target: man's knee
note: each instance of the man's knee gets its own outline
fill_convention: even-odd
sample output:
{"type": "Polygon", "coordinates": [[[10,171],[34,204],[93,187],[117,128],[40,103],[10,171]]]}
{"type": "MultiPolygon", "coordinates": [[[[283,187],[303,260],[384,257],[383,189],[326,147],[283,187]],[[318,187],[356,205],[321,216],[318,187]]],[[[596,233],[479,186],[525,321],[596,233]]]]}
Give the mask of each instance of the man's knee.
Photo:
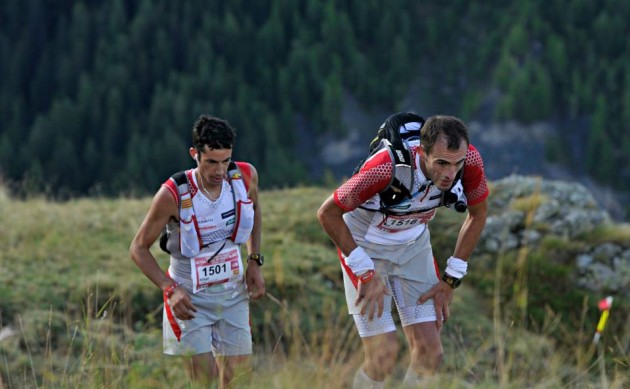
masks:
{"type": "Polygon", "coordinates": [[[415,371],[430,374],[434,373],[440,366],[444,357],[444,353],[439,334],[434,324],[426,322],[406,327],[405,333],[409,343],[410,349],[410,367],[415,371]]]}
{"type": "Polygon", "coordinates": [[[366,351],[365,358],[365,364],[366,372],[373,378],[381,382],[385,377],[393,372],[396,362],[399,349],[398,341],[391,341],[381,344],[377,347],[371,347],[369,351],[366,351]]]}
{"type": "MultiPolygon", "coordinates": [[[[248,355],[240,355],[238,356],[232,356],[222,359],[221,368],[221,374],[224,387],[228,387],[230,384],[245,384],[249,380],[251,372],[250,360],[248,355]]],[[[236,385],[239,386],[243,385],[236,385]]]]}
{"type": "Polygon", "coordinates": [[[219,377],[219,369],[213,356],[209,353],[193,355],[187,369],[191,378],[193,381],[208,384],[216,381],[219,377]]]}
{"type": "Polygon", "coordinates": [[[411,366],[415,366],[416,368],[420,368],[428,372],[435,372],[439,367],[442,363],[444,358],[444,352],[442,347],[434,347],[416,346],[411,349],[411,366]]]}

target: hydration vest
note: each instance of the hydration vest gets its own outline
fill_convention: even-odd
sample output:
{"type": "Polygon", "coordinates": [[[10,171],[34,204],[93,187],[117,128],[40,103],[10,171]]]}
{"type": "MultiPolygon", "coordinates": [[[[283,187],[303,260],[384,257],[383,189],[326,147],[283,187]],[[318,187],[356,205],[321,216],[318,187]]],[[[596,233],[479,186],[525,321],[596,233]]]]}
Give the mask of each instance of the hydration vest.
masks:
{"type": "MultiPolygon", "coordinates": [[[[420,131],[425,122],[423,117],[411,112],[399,112],[389,116],[378,129],[376,137],[370,142],[368,158],[360,161],[352,174],[356,174],[370,157],[384,148],[388,149],[392,162],[392,178],[386,188],[379,193],[380,201],[380,212],[389,213],[387,209],[397,205],[407,199],[411,199],[413,194],[415,173],[415,164],[412,160],[409,143],[420,140],[420,131]]],[[[440,202],[436,207],[443,206],[450,207],[452,204],[456,211],[463,212],[467,210],[466,200],[461,181],[463,167],[457,174],[452,186],[448,191],[443,191],[440,202]]]]}
{"type": "MultiPolygon", "coordinates": [[[[181,171],[174,174],[169,178],[177,185],[179,198],[179,219],[180,251],[183,256],[191,258],[197,255],[203,247],[202,241],[193,205],[187,171],[181,171]]],[[[235,219],[234,230],[230,238],[235,244],[241,244],[246,242],[250,235],[254,224],[254,216],[253,203],[247,196],[247,190],[238,166],[232,160],[228,167],[227,175],[232,191],[235,209],[235,219]]],[[[170,231],[165,227],[161,234],[159,243],[162,250],[170,254],[167,248],[167,243],[170,237],[170,231]]]]}

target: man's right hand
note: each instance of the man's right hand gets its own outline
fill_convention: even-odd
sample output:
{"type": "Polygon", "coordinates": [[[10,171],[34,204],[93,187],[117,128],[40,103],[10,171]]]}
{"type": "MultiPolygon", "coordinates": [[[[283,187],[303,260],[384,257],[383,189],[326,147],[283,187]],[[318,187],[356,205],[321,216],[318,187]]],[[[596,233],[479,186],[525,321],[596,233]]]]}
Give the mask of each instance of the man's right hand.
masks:
{"type": "Polygon", "coordinates": [[[187,292],[183,287],[180,286],[174,289],[173,293],[168,300],[168,302],[175,317],[180,320],[190,320],[194,318],[194,313],[198,311],[193,304],[187,292]]]}
{"type": "Polygon", "coordinates": [[[384,308],[384,296],[389,294],[389,293],[382,279],[381,279],[376,272],[370,281],[363,283],[359,282],[358,287],[358,296],[355,302],[355,305],[363,304],[361,308],[361,315],[364,315],[367,311],[369,320],[373,320],[376,312],[378,319],[382,316],[384,308]]]}

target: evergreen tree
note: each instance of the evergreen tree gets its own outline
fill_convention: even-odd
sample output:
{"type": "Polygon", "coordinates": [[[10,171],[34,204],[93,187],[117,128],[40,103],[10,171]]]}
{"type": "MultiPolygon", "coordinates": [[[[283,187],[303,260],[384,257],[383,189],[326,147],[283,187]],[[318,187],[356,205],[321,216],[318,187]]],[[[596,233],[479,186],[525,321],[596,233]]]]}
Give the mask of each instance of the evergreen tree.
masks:
{"type": "MultiPolygon", "coordinates": [[[[272,168],[265,136],[282,137],[280,142],[269,144],[289,168],[282,172],[283,183],[295,184],[305,175],[304,164],[296,150],[299,130],[315,137],[343,133],[342,113],[346,94],[357,100],[365,111],[392,110],[408,101],[423,105],[417,109],[475,117],[475,111],[492,91],[498,90],[501,97],[494,109],[495,119],[529,121],[557,119],[592,120],[589,170],[629,165],[626,139],[630,108],[630,48],[625,37],[630,33],[630,5],[619,1],[596,3],[584,0],[568,3],[556,0],[523,3],[454,1],[446,5],[435,1],[415,2],[411,0],[323,2],[314,0],[265,2],[192,0],[182,3],[139,0],[53,2],[5,0],[0,11],[0,118],[0,174],[8,181],[29,180],[29,185],[51,174],[60,177],[49,191],[115,193],[137,184],[138,193],[155,190],[155,181],[170,172],[175,150],[157,142],[188,145],[192,121],[202,112],[224,117],[239,126],[239,149],[264,172],[272,168]],[[75,163],[58,153],[54,164],[49,163],[56,149],[76,152],[76,163],[91,172],[79,181],[51,170],[75,163]],[[169,155],[167,163],[154,149],[169,155]]],[[[609,177],[615,186],[627,185],[610,171],[609,177]]],[[[281,175],[264,182],[279,186],[281,175]]],[[[575,165],[567,154],[556,159],[575,165]]]]}
{"type": "Polygon", "coordinates": [[[615,159],[614,147],[611,139],[607,136],[606,131],[609,115],[606,98],[601,94],[597,96],[595,105],[596,107],[591,126],[591,130],[588,141],[587,148],[587,167],[590,173],[601,182],[610,182],[614,180],[615,163],[615,159]]]}

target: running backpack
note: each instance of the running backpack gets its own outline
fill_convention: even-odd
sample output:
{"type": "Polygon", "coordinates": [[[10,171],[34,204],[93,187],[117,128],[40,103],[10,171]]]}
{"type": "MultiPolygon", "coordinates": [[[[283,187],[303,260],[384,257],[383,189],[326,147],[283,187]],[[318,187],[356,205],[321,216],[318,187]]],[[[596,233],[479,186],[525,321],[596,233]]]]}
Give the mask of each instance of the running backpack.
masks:
{"type": "MultiPolygon", "coordinates": [[[[415,165],[411,158],[411,153],[406,145],[410,141],[420,140],[420,131],[425,122],[423,117],[411,112],[399,112],[388,117],[378,129],[376,137],[370,142],[368,156],[359,162],[352,174],[356,174],[361,168],[367,159],[384,148],[388,148],[393,162],[393,171],[391,183],[379,194],[381,204],[381,211],[387,213],[386,209],[412,197],[412,191],[414,187],[415,165]]],[[[453,206],[456,211],[463,212],[467,210],[466,198],[464,194],[461,179],[463,172],[463,167],[458,173],[450,190],[442,192],[440,204],[449,207],[453,206]]]]}
{"type": "MultiPolygon", "coordinates": [[[[175,182],[178,189],[178,193],[179,201],[178,201],[180,212],[181,210],[181,205],[182,189],[182,185],[188,185],[188,180],[186,176],[186,171],[181,171],[172,175],[171,177],[175,182]]],[[[165,226],[161,233],[159,241],[159,245],[162,250],[168,254],[171,254],[170,250],[167,249],[167,243],[170,237],[171,232],[165,226]]]]}
{"type": "MultiPolygon", "coordinates": [[[[235,243],[240,244],[238,236],[240,231],[239,227],[248,228],[246,225],[240,226],[238,214],[242,211],[240,205],[240,201],[237,201],[237,190],[234,186],[233,178],[236,176],[241,177],[241,171],[234,161],[231,161],[227,170],[230,184],[232,187],[232,191],[236,213],[236,221],[238,226],[235,230],[235,234],[231,239],[235,240],[235,235],[237,240],[235,243]]],[[[172,175],[171,177],[174,181],[178,189],[180,220],[182,216],[182,199],[183,195],[188,195],[188,203],[190,210],[189,212],[194,216],[194,212],[192,209],[192,200],[190,197],[188,187],[189,185],[188,178],[185,171],[181,171],[172,175]]],[[[171,254],[167,247],[168,241],[172,232],[165,226],[159,238],[159,246],[166,253],[171,254]]],[[[199,246],[201,246],[201,242],[199,242],[199,246]]]]}
{"type": "Polygon", "coordinates": [[[420,130],[425,121],[423,117],[410,112],[401,112],[389,116],[378,129],[376,137],[370,142],[368,155],[365,159],[361,160],[355,168],[353,174],[357,173],[366,161],[368,159],[377,152],[384,148],[388,148],[393,160],[393,177],[386,189],[379,193],[382,204],[386,207],[398,204],[406,198],[411,198],[415,175],[414,168],[414,164],[411,158],[411,153],[405,145],[406,142],[420,138],[420,130]]]}

